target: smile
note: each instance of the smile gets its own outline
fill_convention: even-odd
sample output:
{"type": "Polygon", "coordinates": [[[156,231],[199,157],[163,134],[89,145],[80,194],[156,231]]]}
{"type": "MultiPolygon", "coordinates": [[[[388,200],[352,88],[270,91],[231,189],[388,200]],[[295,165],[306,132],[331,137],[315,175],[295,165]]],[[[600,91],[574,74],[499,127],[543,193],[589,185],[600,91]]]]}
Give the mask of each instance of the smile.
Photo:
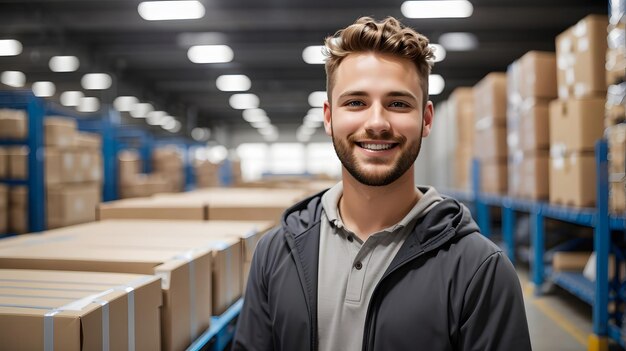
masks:
{"type": "Polygon", "coordinates": [[[387,150],[393,148],[399,144],[396,143],[357,143],[358,146],[364,149],[370,150],[377,151],[387,150]]]}

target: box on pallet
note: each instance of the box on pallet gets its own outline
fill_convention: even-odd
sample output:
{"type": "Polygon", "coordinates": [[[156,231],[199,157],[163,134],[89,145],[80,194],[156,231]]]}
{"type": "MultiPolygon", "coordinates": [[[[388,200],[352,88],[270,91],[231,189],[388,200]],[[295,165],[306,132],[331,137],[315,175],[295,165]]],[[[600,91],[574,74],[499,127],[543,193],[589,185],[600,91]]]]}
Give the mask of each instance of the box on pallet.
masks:
{"type": "Polygon", "coordinates": [[[525,151],[542,150],[549,148],[549,106],[547,101],[530,98],[520,104],[513,113],[510,109],[507,118],[507,142],[509,153],[512,154],[519,150],[525,151]]]}
{"type": "Polygon", "coordinates": [[[180,250],[172,249],[154,250],[137,247],[130,248],[114,247],[96,247],[85,244],[76,238],[77,235],[51,236],[39,234],[30,234],[7,239],[0,242],[0,268],[85,271],[147,274],[159,276],[162,280],[163,305],[161,310],[162,346],[164,350],[183,350],[202,332],[209,327],[211,313],[211,251],[203,249],[193,250],[180,250]]]}
{"type": "Polygon", "coordinates": [[[0,147],[0,179],[4,178],[8,178],[9,174],[9,168],[8,151],[6,147],[0,147]]]}
{"type": "Polygon", "coordinates": [[[558,149],[557,152],[575,152],[590,151],[594,150],[595,142],[602,137],[604,130],[604,124],[602,118],[604,114],[604,105],[606,100],[603,96],[598,98],[593,98],[562,100],[553,100],[550,104],[550,139],[551,149],[558,149]]]}
{"type": "Polygon", "coordinates": [[[58,350],[85,350],[100,349],[106,344],[110,350],[160,350],[160,334],[159,309],[162,304],[162,299],[159,278],[153,276],[126,274],[0,269],[0,278],[3,288],[0,294],[0,340],[3,340],[3,347],[9,349],[45,349],[49,345],[58,350]]]}
{"type": "Polygon", "coordinates": [[[102,137],[96,133],[84,132],[78,132],[76,135],[76,145],[79,149],[83,150],[87,149],[100,151],[102,148],[102,137]]]}
{"type": "Polygon", "coordinates": [[[0,139],[10,139],[15,140],[26,139],[28,132],[28,126],[26,114],[25,110],[0,109],[0,139]]]}
{"type": "Polygon", "coordinates": [[[132,184],[138,174],[140,174],[142,170],[142,162],[139,155],[136,151],[128,150],[124,150],[119,152],[118,157],[119,173],[120,185],[128,184],[132,184]]]}
{"type": "Polygon", "coordinates": [[[523,151],[518,150],[516,153],[512,154],[509,160],[508,177],[509,175],[508,191],[509,195],[528,199],[539,200],[548,199],[548,187],[549,183],[548,179],[549,155],[547,150],[523,151]]]}
{"type": "Polygon", "coordinates": [[[460,87],[453,90],[448,99],[448,113],[453,116],[453,119],[456,123],[456,128],[458,132],[457,139],[457,145],[469,149],[473,146],[474,140],[474,101],[472,88],[468,87],[460,87]]]}
{"type": "Polygon", "coordinates": [[[493,119],[497,125],[506,125],[506,119],[507,98],[506,94],[507,88],[506,73],[500,72],[492,72],[487,75],[473,87],[475,124],[478,125],[482,119],[493,119]]]}
{"type": "Polygon", "coordinates": [[[28,191],[26,186],[14,186],[9,189],[9,231],[14,233],[21,234],[28,232],[28,191]]]}
{"type": "Polygon", "coordinates": [[[591,207],[595,206],[596,196],[596,171],[595,156],[593,151],[582,153],[558,154],[551,152],[550,158],[549,185],[549,199],[551,203],[579,207],[591,207]]]}
{"type": "Polygon", "coordinates": [[[626,211],[626,182],[623,178],[621,181],[615,181],[610,183],[609,195],[610,212],[615,213],[621,214],[626,211]]]}
{"type": "Polygon", "coordinates": [[[27,146],[12,146],[7,148],[8,150],[8,158],[9,162],[8,177],[12,179],[16,179],[23,180],[28,178],[28,158],[29,150],[27,146]]]}
{"type": "Polygon", "coordinates": [[[600,15],[589,15],[556,37],[558,95],[560,99],[602,96],[606,95],[606,82],[605,59],[607,48],[607,35],[608,17],[600,15]]]}
{"type": "Polygon", "coordinates": [[[455,153],[454,167],[455,187],[458,189],[466,190],[470,190],[471,186],[471,175],[472,155],[473,157],[471,148],[466,149],[460,148],[456,148],[455,153]]]}
{"type": "Polygon", "coordinates": [[[0,233],[4,233],[8,232],[8,217],[9,201],[8,188],[5,184],[0,184],[0,233]]]}

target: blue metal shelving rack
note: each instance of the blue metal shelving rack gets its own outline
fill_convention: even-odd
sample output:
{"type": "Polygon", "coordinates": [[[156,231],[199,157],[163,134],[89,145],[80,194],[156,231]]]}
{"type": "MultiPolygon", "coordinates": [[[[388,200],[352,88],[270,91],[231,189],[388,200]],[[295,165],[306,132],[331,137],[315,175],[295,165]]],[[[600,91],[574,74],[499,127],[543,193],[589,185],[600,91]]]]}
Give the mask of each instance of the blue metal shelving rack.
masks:
{"type": "Polygon", "coordinates": [[[236,326],[236,322],[243,304],[243,299],[240,299],[221,315],[212,318],[210,328],[206,331],[187,348],[187,351],[197,351],[201,350],[216,351],[224,350],[233,338],[236,326]]]}
{"type": "Polygon", "coordinates": [[[28,179],[22,180],[2,179],[0,182],[12,185],[25,185],[29,188],[28,195],[28,227],[30,232],[37,232],[45,230],[46,226],[45,209],[44,172],[44,155],[43,151],[44,143],[44,135],[43,120],[46,114],[46,106],[43,100],[36,97],[29,91],[0,91],[0,107],[22,110],[25,110],[28,116],[28,129],[27,138],[23,140],[0,140],[0,145],[25,145],[29,147],[28,162],[28,179]]]}
{"type": "Polygon", "coordinates": [[[531,261],[531,279],[535,286],[535,294],[541,294],[543,283],[548,279],[592,306],[593,333],[595,338],[608,337],[626,349],[619,327],[614,323],[616,315],[609,315],[608,304],[623,295],[619,282],[609,282],[608,278],[609,252],[611,248],[611,230],[626,231],[626,216],[617,216],[609,214],[608,205],[608,195],[609,191],[607,159],[608,148],[605,140],[601,140],[596,143],[596,178],[597,204],[595,208],[574,208],[555,205],[543,202],[518,199],[509,196],[489,195],[480,192],[480,165],[478,161],[473,162],[473,196],[454,192],[445,192],[453,196],[460,194],[463,200],[473,201],[476,208],[476,220],[484,235],[491,236],[491,222],[489,206],[498,206],[502,208],[502,226],[505,248],[512,262],[515,258],[515,247],[514,236],[516,212],[529,213],[531,221],[531,243],[533,259],[531,261]],[[544,265],[545,245],[545,217],[583,226],[594,228],[594,250],[596,254],[596,282],[590,281],[580,273],[568,272],[552,272],[551,268],[544,265]]]}

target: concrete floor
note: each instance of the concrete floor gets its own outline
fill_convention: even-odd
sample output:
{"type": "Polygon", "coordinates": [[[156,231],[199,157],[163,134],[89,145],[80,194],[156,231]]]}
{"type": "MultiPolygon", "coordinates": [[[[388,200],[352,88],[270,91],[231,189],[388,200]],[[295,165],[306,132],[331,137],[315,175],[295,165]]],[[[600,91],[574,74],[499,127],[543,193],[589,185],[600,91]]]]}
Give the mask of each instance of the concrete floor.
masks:
{"type": "MultiPolygon", "coordinates": [[[[591,307],[566,291],[554,286],[547,286],[542,296],[535,296],[532,284],[529,283],[527,271],[523,268],[518,268],[518,273],[524,294],[526,310],[533,351],[582,351],[587,350],[587,340],[592,331],[592,311],[591,307]]],[[[609,350],[617,351],[622,349],[615,344],[610,344],[609,350]]]]}

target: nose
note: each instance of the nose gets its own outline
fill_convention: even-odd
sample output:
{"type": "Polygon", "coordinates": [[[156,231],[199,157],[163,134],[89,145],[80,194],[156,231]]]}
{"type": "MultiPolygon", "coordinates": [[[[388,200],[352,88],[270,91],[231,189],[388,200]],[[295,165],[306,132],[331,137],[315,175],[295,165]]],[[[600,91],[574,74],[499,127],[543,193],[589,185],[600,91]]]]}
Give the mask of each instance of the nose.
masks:
{"type": "Polygon", "coordinates": [[[391,128],[389,121],[386,116],[384,107],[380,103],[376,103],[371,106],[365,125],[365,128],[368,134],[380,135],[390,132],[391,128]]]}

